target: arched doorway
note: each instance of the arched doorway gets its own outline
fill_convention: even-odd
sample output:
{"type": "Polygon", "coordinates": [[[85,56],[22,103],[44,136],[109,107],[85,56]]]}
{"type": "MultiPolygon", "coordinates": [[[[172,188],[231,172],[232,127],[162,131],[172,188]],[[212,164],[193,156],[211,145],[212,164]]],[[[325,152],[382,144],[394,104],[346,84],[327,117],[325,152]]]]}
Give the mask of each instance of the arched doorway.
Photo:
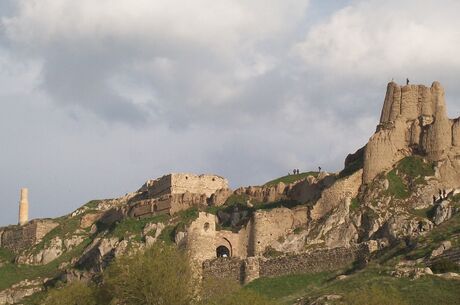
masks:
{"type": "Polygon", "coordinates": [[[221,245],[216,248],[216,256],[224,258],[232,256],[230,254],[230,250],[225,246],[221,245]]]}

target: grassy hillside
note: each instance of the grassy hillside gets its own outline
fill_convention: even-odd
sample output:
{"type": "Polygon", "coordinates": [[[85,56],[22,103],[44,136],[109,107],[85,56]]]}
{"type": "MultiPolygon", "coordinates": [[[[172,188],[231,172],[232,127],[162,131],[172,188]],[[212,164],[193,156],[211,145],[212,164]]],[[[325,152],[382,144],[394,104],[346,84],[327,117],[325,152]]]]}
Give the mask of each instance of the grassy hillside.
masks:
{"type": "Polygon", "coordinates": [[[365,270],[353,274],[344,279],[338,280],[335,273],[328,273],[293,275],[275,278],[263,278],[250,283],[246,288],[257,292],[279,302],[281,304],[291,304],[300,298],[313,300],[321,296],[334,294],[342,296],[346,304],[390,304],[427,305],[438,304],[451,305],[458,304],[460,297],[460,281],[442,279],[435,276],[429,276],[414,280],[406,278],[396,278],[388,275],[386,269],[381,267],[370,267],[365,270]]]}
{"type": "Polygon", "coordinates": [[[281,182],[288,184],[301,180],[311,175],[315,177],[318,175],[318,172],[310,171],[308,172],[301,173],[297,175],[290,174],[270,181],[265,183],[264,186],[273,186],[281,182]]]}

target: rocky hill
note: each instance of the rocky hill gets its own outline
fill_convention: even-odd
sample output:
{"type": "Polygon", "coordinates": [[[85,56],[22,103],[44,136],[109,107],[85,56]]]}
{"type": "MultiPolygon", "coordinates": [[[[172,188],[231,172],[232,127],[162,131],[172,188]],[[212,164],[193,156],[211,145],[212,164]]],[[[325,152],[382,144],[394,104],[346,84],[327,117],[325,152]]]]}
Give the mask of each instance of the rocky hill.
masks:
{"type": "Polygon", "coordinates": [[[403,278],[430,278],[432,283],[447,281],[454,298],[460,299],[458,273],[446,273],[460,270],[460,129],[459,120],[447,118],[443,87],[436,82],[430,87],[419,85],[400,86],[392,82],[388,86],[381,117],[375,133],[364,147],[346,157],[344,169],[340,173],[311,172],[282,177],[262,185],[229,189],[227,180],[216,175],[170,174],[147,182],[136,191],[115,199],[91,201],[70,214],[56,219],[33,220],[22,225],[0,228],[0,304],[37,304],[50,287],[76,281],[100,283],[102,271],[117,258],[141,251],[157,243],[171,244],[188,252],[195,277],[201,279],[221,278],[238,282],[267,295],[274,293],[262,287],[265,283],[275,283],[278,278],[287,284],[289,276],[307,280],[318,275],[328,274],[328,281],[316,282],[315,294],[298,289],[291,295],[282,295],[285,304],[326,304],[345,302],[348,296],[343,283],[352,283],[369,275],[392,281],[403,278]]]}

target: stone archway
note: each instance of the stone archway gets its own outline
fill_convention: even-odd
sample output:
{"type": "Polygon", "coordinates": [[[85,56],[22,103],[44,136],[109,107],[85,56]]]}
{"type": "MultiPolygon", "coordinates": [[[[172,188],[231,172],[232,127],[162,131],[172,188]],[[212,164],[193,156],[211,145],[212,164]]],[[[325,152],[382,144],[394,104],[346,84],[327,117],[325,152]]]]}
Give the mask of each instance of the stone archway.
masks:
{"type": "Polygon", "coordinates": [[[221,240],[217,243],[216,252],[216,257],[232,257],[233,255],[233,249],[232,245],[228,239],[224,237],[220,239],[221,240]]]}
{"type": "Polygon", "coordinates": [[[230,249],[223,245],[221,245],[216,248],[216,255],[218,258],[222,258],[231,257],[230,249]]]}

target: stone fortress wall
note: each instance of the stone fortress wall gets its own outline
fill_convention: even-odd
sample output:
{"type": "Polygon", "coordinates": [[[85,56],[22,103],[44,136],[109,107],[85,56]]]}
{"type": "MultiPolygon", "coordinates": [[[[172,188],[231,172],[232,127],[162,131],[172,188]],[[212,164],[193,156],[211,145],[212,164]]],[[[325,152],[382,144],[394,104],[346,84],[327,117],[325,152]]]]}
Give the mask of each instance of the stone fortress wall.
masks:
{"type": "Polygon", "coordinates": [[[27,248],[37,243],[48,233],[58,225],[58,224],[50,220],[43,219],[45,220],[35,220],[31,221],[24,225],[20,226],[11,226],[3,228],[0,232],[0,247],[3,247],[15,252],[18,252],[27,248]]]}
{"type": "Polygon", "coordinates": [[[186,173],[173,173],[154,180],[150,180],[145,183],[138,192],[142,194],[141,198],[132,202],[128,214],[132,217],[145,217],[153,215],[169,213],[174,214],[180,211],[194,206],[207,205],[208,201],[215,194],[219,191],[228,189],[228,182],[225,178],[215,175],[198,175],[186,173]]]}
{"type": "Polygon", "coordinates": [[[262,255],[268,247],[275,248],[280,245],[280,239],[293,231],[297,228],[307,223],[307,207],[300,207],[291,209],[285,208],[277,208],[269,210],[256,211],[247,225],[237,232],[233,232],[228,230],[218,230],[217,225],[218,221],[216,216],[212,214],[204,212],[200,212],[198,217],[187,229],[187,246],[194,261],[201,262],[217,257],[217,248],[224,245],[229,251],[229,257],[247,258],[262,255]]]}
{"type": "Polygon", "coordinates": [[[338,270],[346,267],[365,258],[368,254],[365,246],[357,246],[355,247],[341,247],[329,249],[323,249],[305,253],[286,255],[274,258],[252,257],[244,259],[238,258],[217,258],[204,261],[202,265],[203,269],[203,278],[217,278],[233,280],[242,283],[247,283],[260,277],[274,277],[292,274],[311,273],[338,270]]]}
{"type": "Polygon", "coordinates": [[[228,188],[228,182],[225,178],[215,175],[197,175],[189,173],[171,173],[160,178],[148,181],[145,186],[148,192],[150,198],[155,198],[169,194],[183,194],[187,192],[197,194],[205,194],[208,198],[218,190],[228,188]]]}

